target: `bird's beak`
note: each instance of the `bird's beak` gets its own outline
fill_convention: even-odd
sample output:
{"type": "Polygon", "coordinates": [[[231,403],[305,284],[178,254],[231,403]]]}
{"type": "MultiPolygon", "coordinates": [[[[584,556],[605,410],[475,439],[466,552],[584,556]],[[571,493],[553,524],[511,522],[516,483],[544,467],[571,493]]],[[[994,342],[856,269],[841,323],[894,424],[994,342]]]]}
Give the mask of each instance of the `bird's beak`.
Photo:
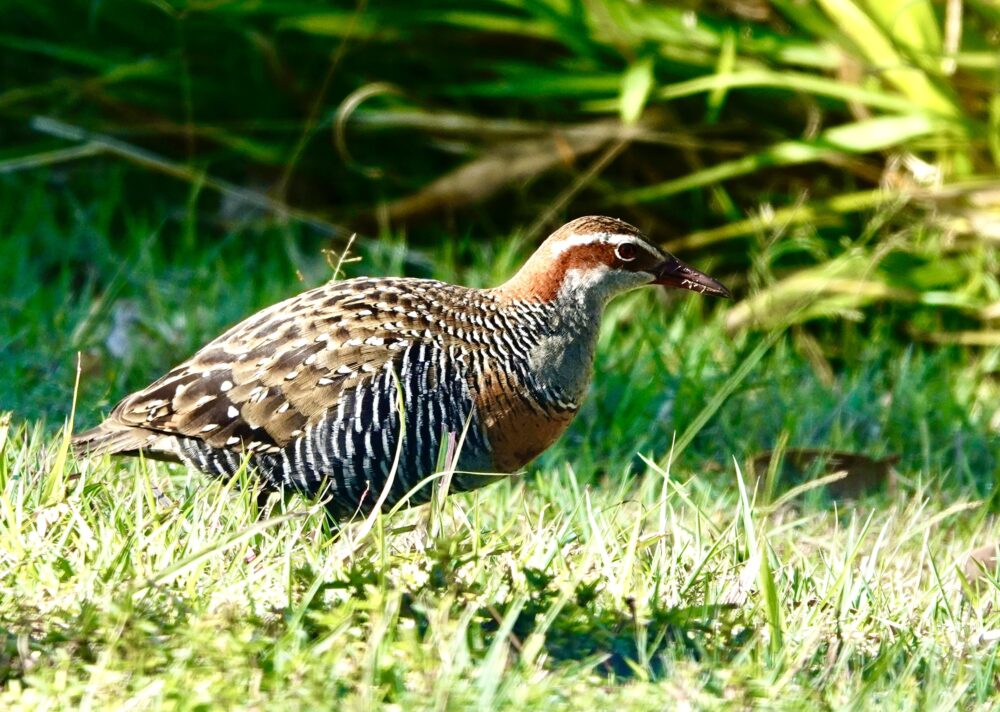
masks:
{"type": "Polygon", "coordinates": [[[669,256],[666,260],[656,267],[654,272],[655,278],[652,283],[669,287],[686,289],[704,294],[708,294],[725,298],[732,298],[729,290],[718,281],[691,267],[673,256],[669,256]]]}

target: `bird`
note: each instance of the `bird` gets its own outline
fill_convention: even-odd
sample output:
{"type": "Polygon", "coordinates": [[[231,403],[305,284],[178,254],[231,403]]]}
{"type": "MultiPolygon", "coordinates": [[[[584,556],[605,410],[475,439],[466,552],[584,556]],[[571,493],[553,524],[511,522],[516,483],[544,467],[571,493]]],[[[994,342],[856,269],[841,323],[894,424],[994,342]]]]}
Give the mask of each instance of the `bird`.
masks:
{"type": "Polygon", "coordinates": [[[74,436],[71,447],[78,456],[127,455],[179,462],[216,478],[229,478],[246,466],[263,492],[295,492],[321,500],[335,521],[429,501],[433,489],[429,483],[444,448],[459,446],[449,491],[468,491],[497,480],[497,474],[517,473],[561,436],[579,411],[590,384],[601,315],[614,296],[649,284],[730,298],[725,286],[658,247],[637,228],[614,217],[590,216],[574,219],[552,233],[509,280],[494,288],[471,288],[423,278],[362,277],[330,282],[266,308],[229,329],[147,387],[124,398],[98,426],[74,436]]]}

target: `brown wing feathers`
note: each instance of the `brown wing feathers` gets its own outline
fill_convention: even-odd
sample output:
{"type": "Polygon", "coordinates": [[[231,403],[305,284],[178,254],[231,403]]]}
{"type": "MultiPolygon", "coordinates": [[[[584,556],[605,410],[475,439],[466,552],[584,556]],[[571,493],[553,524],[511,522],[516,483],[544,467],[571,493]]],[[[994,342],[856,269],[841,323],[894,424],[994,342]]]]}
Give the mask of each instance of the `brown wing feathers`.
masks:
{"type": "Polygon", "coordinates": [[[285,447],[336,404],[346,389],[372,377],[400,354],[403,346],[423,333],[418,312],[399,298],[399,291],[365,279],[317,288],[262,311],[234,327],[148,387],[133,394],[118,404],[103,424],[74,438],[75,450],[95,454],[129,452],[152,447],[163,437],[179,436],[194,438],[220,449],[267,451],[285,447]]]}

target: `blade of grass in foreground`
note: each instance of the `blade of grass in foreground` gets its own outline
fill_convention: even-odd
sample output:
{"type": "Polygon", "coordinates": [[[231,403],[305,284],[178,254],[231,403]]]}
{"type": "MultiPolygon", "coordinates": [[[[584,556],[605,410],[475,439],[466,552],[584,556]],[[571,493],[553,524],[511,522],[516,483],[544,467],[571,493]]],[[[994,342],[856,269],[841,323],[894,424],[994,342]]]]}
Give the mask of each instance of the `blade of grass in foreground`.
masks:
{"type": "Polygon", "coordinates": [[[757,577],[763,599],[770,637],[770,652],[776,659],[780,656],[783,645],[783,625],[780,602],[770,562],[770,551],[763,529],[759,533],[755,531],[750,500],[742,472],[735,457],[733,463],[735,468],[739,493],[744,531],[747,538],[747,546],[751,557],[749,565],[756,561],[758,565],[757,577]]]}
{"type": "Polygon", "coordinates": [[[676,441],[667,457],[675,459],[691,442],[722,405],[739,386],[767,353],[774,346],[784,333],[782,329],[773,331],[757,345],[723,384],[713,394],[698,414],[691,422],[676,441]]]}
{"type": "MultiPolygon", "coordinates": [[[[255,535],[294,519],[299,519],[310,515],[310,510],[302,510],[288,513],[257,522],[187,556],[140,582],[134,592],[140,593],[168,580],[185,570],[196,565],[211,556],[226,550],[255,535]]],[[[312,509],[319,509],[323,505],[318,505],[312,509]]]]}

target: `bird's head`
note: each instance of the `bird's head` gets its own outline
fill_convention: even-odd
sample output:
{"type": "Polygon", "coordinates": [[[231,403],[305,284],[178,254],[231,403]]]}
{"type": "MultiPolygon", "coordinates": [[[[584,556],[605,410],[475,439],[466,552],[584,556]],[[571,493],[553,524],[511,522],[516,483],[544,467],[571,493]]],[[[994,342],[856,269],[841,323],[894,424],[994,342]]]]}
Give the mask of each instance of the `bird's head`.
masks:
{"type": "Polygon", "coordinates": [[[651,243],[639,229],[618,219],[600,216],[590,216],[574,219],[550,235],[514,277],[499,289],[509,297],[548,302],[555,299],[570,299],[574,301],[602,304],[618,294],[645,285],[660,285],[728,298],[731,294],[721,283],[684,263],[651,243]]]}

